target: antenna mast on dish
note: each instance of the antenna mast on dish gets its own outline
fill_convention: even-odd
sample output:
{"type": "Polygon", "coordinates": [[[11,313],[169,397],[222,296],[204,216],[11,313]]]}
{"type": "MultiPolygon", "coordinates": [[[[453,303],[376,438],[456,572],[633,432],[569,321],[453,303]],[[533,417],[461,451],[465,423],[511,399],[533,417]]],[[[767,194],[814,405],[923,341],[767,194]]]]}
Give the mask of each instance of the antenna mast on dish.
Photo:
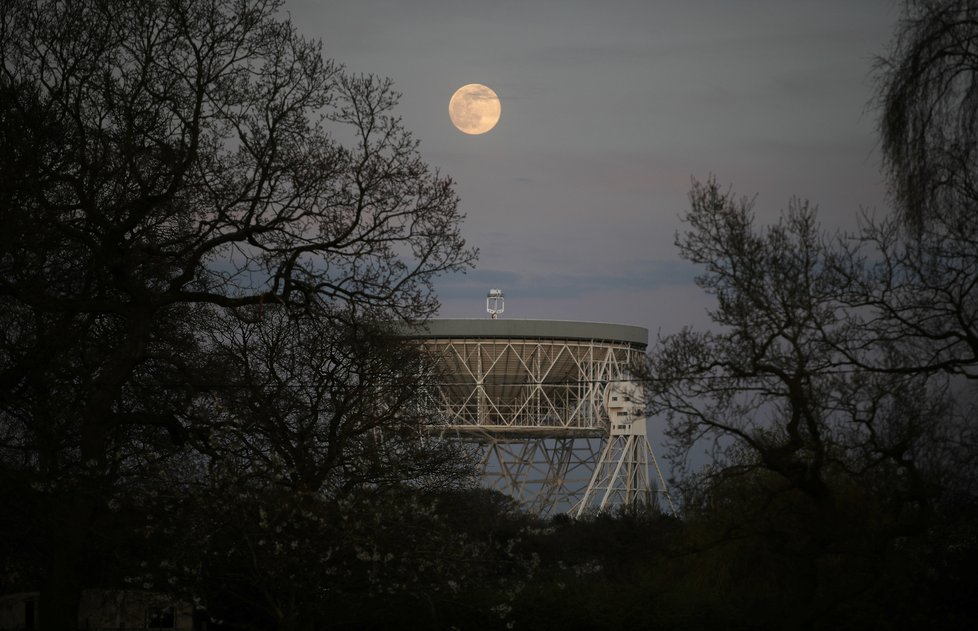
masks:
{"type": "Polygon", "coordinates": [[[497,315],[504,312],[504,296],[502,290],[497,288],[493,288],[489,290],[487,298],[487,312],[491,315],[491,319],[497,319],[497,315]]]}

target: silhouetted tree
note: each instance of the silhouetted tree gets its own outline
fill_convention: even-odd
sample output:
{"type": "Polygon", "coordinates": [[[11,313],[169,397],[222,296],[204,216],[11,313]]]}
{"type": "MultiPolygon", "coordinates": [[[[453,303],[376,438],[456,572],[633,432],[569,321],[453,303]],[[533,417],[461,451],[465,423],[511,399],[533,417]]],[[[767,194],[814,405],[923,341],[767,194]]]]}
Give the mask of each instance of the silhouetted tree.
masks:
{"type": "Polygon", "coordinates": [[[274,0],[95,0],[80,2],[13,0],[0,5],[0,222],[0,378],[2,471],[43,514],[48,528],[39,535],[44,557],[41,624],[50,629],[71,628],[92,535],[113,523],[112,503],[177,455],[207,422],[192,405],[214,367],[199,333],[210,328],[216,310],[275,304],[314,311],[330,304],[369,319],[416,320],[430,315],[436,305],[430,282],[434,275],[468,266],[474,257],[459,235],[460,216],[451,182],[428,169],[393,111],[398,99],[388,81],[352,75],[323,57],[319,43],[299,37],[274,0]]]}
{"type": "Polygon", "coordinates": [[[973,0],[943,0],[935,2],[908,1],[890,53],[877,63],[879,124],[885,166],[897,212],[893,218],[866,217],[859,235],[849,246],[847,266],[841,268],[853,283],[846,302],[862,316],[860,343],[850,349],[871,348],[870,354],[852,352],[851,360],[880,371],[880,355],[874,351],[880,342],[903,346],[906,363],[886,368],[908,371],[943,371],[971,378],[978,376],[978,234],[978,68],[978,4],[973,0]]]}
{"type": "Polygon", "coordinates": [[[205,394],[212,427],[207,446],[219,454],[234,454],[236,461],[246,465],[242,475],[264,481],[269,479],[298,493],[317,493],[338,501],[351,492],[368,486],[376,490],[412,482],[423,488],[447,488],[473,477],[470,465],[454,441],[443,441],[426,431],[431,421],[418,375],[426,373],[427,359],[415,345],[395,336],[388,323],[360,321],[346,313],[290,312],[285,308],[248,309],[214,320],[218,325],[207,331],[209,353],[223,366],[223,379],[205,394]]]}
{"type": "Polygon", "coordinates": [[[892,51],[878,63],[880,116],[879,125],[884,155],[898,209],[906,222],[917,228],[938,217],[974,222],[978,212],[978,69],[978,3],[973,0],[909,0],[906,4],[906,14],[899,24],[892,51]]]}
{"type": "MultiPolygon", "coordinates": [[[[422,548],[409,532],[399,532],[403,547],[391,542],[386,523],[409,519],[399,512],[417,512],[419,530],[431,510],[427,504],[410,496],[469,486],[474,480],[474,467],[457,442],[443,440],[427,432],[430,419],[419,380],[426,359],[415,345],[397,338],[378,324],[350,319],[349,314],[295,313],[274,305],[261,311],[253,308],[219,320],[207,346],[224,368],[224,380],[205,393],[202,404],[211,409],[210,431],[200,450],[208,455],[207,470],[195,492],[201,498],[181,510],[196,536],[182,537],[173,554],[167,568],[206,567],[202,575],[168,571],[173,583],[192,594],[216,596],[208,605],[235,603],[238,610],[258,610],[278,629],[308,628],[335,604],[338,592],[367,581],[374,592],[400,593],[415,583],[402,576],[403,571],[423,572],[424,564],[410,561],[422,548]],[[355,555],[353,549],[368,550],[374,574],[366,578],[359,573],[365,552],[355,555]]],[[[431,563],[427,584],[447,581],[431,563]]],[[[431,535],[431,545],[450,546],[449,540],[431,535]]],[[[469,558],[458,554],[454,565],[461,566],[469,558]]]]}
{"type": "MultiPolygon", "coordinates": [[[[876,372],[930,373],[941,372],[971,380],[978,378],[978,185],[978,4],[974,0],[949,0],[937,2],[908,2],[891,54],[879,62],[880,129],[884,156],[898,213],[890,218],[865,217],[860,232],[849,240],[837,269],[847,285],[842,299],[855,323],[849,345],[839,347],[854,364],[876,372]],[[900,361],[893,361],[892,349],[899,349],[900,361]]],[[[968,402],[973,387],[956,385],[956,399],[968,402]]],[[[973,442],[974,419],[960,429],[973,442]]]]}
{"type": "MultiPolygon", "coordinates": [[[[711,514],[720,522],[718,539],[751,536],[759,546],[785,546],[791,557],[780,556],[778,573],[791,568],[791,579],[799,582],[795,602],[787,608],[798,624],[810,623],[869,587],[860,581],[840,580],[828,559],[880,555],[889,541],[924,533],[947,480],[970,458],[958,431],[969,424],[969,405],[952,397],[948,375],[905,369],[916,360],[901,340],[873,339],[871,347],[864,347],[863,314],[852,308],[852,260],[845,248],[821,235],[814,210],[804,202],[793,202],[778,224],[756,229],[749,199],[738,199],[712,181],[693,184],[687,230],[676,239],[682,257],[705,267],[696,282],[716,298],[717,306],[710,314],[716,328],[709,332],[685,331],[662,339],[650,352],[649,377],[652,410],[665,413],[675,456],[680,461],[706,447],[714,460],[689,478],[694,485],[686,504],[696,515],[711,514]],[[855,357],[873,357],[877,370],[853,361],[855,357]],[[716,502],[738,502],[747,499],[748,512],[716,502]]],[[[871,582],[876,575],[864,567],[852,575],[871,582]]]]}
{"type": "MultiPolygon", "coordinates": [[[[736,587],[754,570],[768,576],[758,589],[777,584],[793,598],[782,613],[810,625],[830,611],[852,614],[854,601],[883,616],[888,590],[904,590],[906,601],[952,624],[961,624],[953,611],[921,602],[912,584],[928,585],[945,552],[933,544],[938,532],[956,533],[974,527],[978,426],[973,380],[978,376],[978,166],[978,5],[973,0],[909,1],[891,54],[879,63],[880,134],[897,214],[889,218],[864,217],[859,233],[828,239],[822,234],[811,206],[795,200],[776,226],[755,228],[750,201],[720,190],[714,181],[693,184],[686,229],[676,240],[682,256],[705,270],[696,282],[717,299],[711,332],[684,331],[661,340],[650,353],[649,376],[653,409],[666,413],[675,456],[680,462],[705,445],[714,461],[686,477],[686,508],[692,531],[700,529],[713,562],[703,569],[722,578],[729,597],[743,603],[746,595],[736,587]],[[879,578],[893,566],[915,578],[887,582],[879,578]]],[[[961,585],[944,583],[921,592],[957,591],[961,585]]],[[[967,558],[973,544],[961,544],[954,562],[967,558]]]]}

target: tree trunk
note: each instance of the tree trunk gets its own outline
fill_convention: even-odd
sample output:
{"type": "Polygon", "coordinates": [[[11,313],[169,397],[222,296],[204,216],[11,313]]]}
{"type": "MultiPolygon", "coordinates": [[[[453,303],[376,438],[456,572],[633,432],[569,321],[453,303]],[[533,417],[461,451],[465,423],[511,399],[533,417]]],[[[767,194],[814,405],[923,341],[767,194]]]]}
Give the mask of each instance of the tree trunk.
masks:
{"type": "Polygon", "coordinates": [[[55,523],[51,524],[51,554],[47,577],[41,587],[38,615],[38,630],[43,631],[72,631],[79,628],[78,614],[83,578],[83,563],[87,538],[94,510],[93,503],[83,496],[77,495],[66,500],[64,506],[56,507],[50,513],[54,518],[55,523]]]}
{"type": "Polygon", "coordinates": [[[85,562],[91,550],[95,516],[100,502],[101,489],[105,468],[107,441],[107,429],[102,420],[108,415],[113,397],[125,377],[127,364],[119,361],[114,372],[106,370],[108,377],[119,375],[115,380],[107,379],[96,388],[81,414],[80,458],[82,469],[81,475],[70,483],[73,487],[67,496],[56,494],[49,500],[56,503],[48,513],[51,517],[50,534],[51,555],[48,575],[40,594],[39,631],[73,631],[79,628],[78,616],[81,591],[85,584],[85,562]]]}

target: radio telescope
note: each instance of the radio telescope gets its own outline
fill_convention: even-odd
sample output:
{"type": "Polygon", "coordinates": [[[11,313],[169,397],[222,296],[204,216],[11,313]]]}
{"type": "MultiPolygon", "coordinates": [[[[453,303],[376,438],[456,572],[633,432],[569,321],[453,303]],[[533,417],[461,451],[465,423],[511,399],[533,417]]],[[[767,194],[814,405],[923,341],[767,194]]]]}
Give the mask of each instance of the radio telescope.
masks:
{"type": "Polygon", "coordinates": [[[502,292],[494,289],[488,296],[496,310],[488,309],[494,319],[435,319],[404,334],[417,341],[437,366],[431,389],[436,416],[431,429],[473,443],[479,449],[484,480],[491,486],[514,497],[530,510],[545,515],[559,510],[577,516],[622,505],[653,505],[672,513],[676,512],[648,438],[643,387],[634,378],[632,369],[642,358],[649,338],[646,328],[604,323],[543,320],[506,320],[494,318],[502,310],[502,292]]]}

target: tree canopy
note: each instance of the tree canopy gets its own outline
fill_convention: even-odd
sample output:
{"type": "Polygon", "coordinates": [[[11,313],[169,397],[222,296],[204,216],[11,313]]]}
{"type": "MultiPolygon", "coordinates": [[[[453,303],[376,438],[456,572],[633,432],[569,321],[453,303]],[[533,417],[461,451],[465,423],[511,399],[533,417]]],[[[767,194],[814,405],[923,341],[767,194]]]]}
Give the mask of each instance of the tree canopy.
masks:
{"type": "Polygon", "coordinates": [[[906,12],[898,27],[892,50],[878,62],[880,120],[880,136],[894,200],[905,221],[915,227],[931,221],[956,217],[972,222],[978,210],[978,189],[975,184],[978,166],[978,5],[972,0],[942,0],[938,2],[911,0],[906,3],[906,12]]]}
{"type": "MultiPolygon", "coordinates": [[[[711,180],[693,183],[684,229],[675,238],[681,256],[702,268],[696,283],[715,298],[710,331],[687,330],[661,338],[649,354],[650,409],[665,416],[675,461],[683,468],[687,520],[704,524],[707,548],[718,548],[722,559],[758,558],[779,581],[796,581],[787,615],[792,626],[812,626],[869,603],[866,596],[883,586],[878,573],[895,566],[921,583],[928,602],[915,600],[923,610],[936,611],[934,592],[962,586],[935,576],[974,555],[974,545],[960,543],[960,534],[974,528],[978,498],[978,397],[974,381],[978,374],[978,183],[976,122],[978,5],[972,0],[909,2],[891,53],[878,64],[881,141],[896,210],[890,217],[864,213],[854,235],[827,231],[820,226],[813,203],[793,199],[774,226],[757,226],[751,199],[740,198],[711,180]],[[950,554],[936,541],[946,535],[960,547],[950,554]],[[709,463],[698,461],[702,449],[711,455],[709,463]]],[[[939,614],[951,626],[962,624],[953,607],[939,614]]]]}
{"type": "MultiPolygon", "coordinates": [[[[409,407],[376,358],[385,354],[376,322],[425,319],[438,306],[430,281],[439,274],[467,268],[476,257],[459,234],[462,218],[451,180],[428,168],[395,112],[398,96],[389,80],[350,73],[324,56],[319,42],[300,37],[275,0],[94,0],[82,2],[14,0],[0,6],[0,251],[0,468],[27,504],[41,507],[43,526],[32,534],[41,555],[43,624],[48,628],[70,628],[84,565],[93,553],[94,532],[112,531],[115,502],[149,486],[175,464],[200,463],[244,444],[228,442],[225,420],[232,405],[249,426],[246,444],[266,457],[292,448],[289,472],[322,485],[329,475],[323,463],[302,462],[296,450],[312,450],[319,418],[335,418],[337,428],[357,427],[358,442],[371,432],[357,424],[368,416],[389,421],[409,407]],[[260,345],[277,344],[282,354],[262,365],[260,345]],[[272,427],[279,442],[260,447],[253,440],[272,427]],[[319,365],[297,366],[313,348],[323,351],[319,365]],[[314,343],[299,350],[292,337],[314,343]],[[361,388],[356,406],[348,396],[361,388]]],[[[344,451],[355,443],[336,439],[331,446],[344,451]]]]}

